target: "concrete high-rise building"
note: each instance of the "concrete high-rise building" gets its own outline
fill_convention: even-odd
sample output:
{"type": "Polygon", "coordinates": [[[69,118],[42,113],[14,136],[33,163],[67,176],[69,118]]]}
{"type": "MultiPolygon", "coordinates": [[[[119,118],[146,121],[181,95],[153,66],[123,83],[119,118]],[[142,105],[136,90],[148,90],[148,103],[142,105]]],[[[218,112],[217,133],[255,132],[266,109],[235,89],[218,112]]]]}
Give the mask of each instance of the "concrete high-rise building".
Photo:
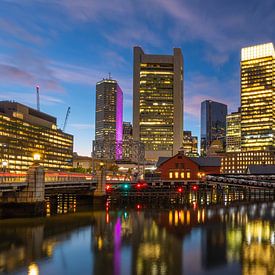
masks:
{"type": "Polygon", "coordinates": [[[244,48],[241,51],[241,137],[241,145],[242,151],[246,151],[275,150],[275,77],[275,52],[273,43],[267,43],[265,44],[257,45],[244,48]]]}
{"type": "Polygon", "coordinates": [[[96,114],[95,137],[95,141],[93,146],[93,150],[96,158],[105,159],[114,159],[118,160],[122,158],[122,147],[121,145],[123,137],[123,93],[117,81],[109,78],[110,79],[104,79],[96,83],[96,114]],[[109,156],[112,151],[114,156],[109,156]]]}
{"type": "Polygon", "coordinates": [[[133,136],[134,140],[143,142],[145,146],[145,159],[155,161],[161,156],[166,157],[170,157],[178,152],[182,144],[183,116],[183,57],[180,48],[174,48],[173,55],[153,55],[145,54],[141,47],[134,47],[134,60],[133,83],[133,136]]]}
{"type": "Polygon", "coordinates": [[[226,116],[226,152],[237,152],[241,151],[241,113],[239,109],[239,112],[234,112],[226,116]]]}
{"type": "Polygon", "coordinates": [[[26,172],[33,163],[34,159],[34,154],[40,154],[41,158],[40,163],[45,169],[56,170],[69,170],[73,164],[73,136],[57,129],[57,122],[56,118],[50,115],[16,102],[6,101],[0,101],[0,166],[2,171],[5,170],[12,173],[19,173],[26,172]]]}
{"type": "Polygon", "coordinates": [[[201,103],[201,155],[206,155],[208,149],[213,141],[217,141],[217,140],[221,141],[225,148],[226,132],[226,125],[227,105],[217,102],[210,100],[206,100],[201,103]]]}

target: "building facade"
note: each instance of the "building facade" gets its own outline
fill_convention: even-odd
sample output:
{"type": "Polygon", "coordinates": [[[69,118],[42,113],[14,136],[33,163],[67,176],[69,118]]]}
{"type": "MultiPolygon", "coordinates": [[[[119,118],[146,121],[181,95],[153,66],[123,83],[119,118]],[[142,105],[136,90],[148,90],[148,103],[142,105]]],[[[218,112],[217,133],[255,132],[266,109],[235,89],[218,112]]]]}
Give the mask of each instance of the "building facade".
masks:
{"type": "Polygon", "coordinates": [[[183,150],[185,155],[188,156],[193,157],[198,156],[198,139],[196,136],[192,136],[192,132],[190,131],[183,131],[183,139],[182,150],[183,150]]]}
{"type": "Polygon", "coordinates": [[[275,150],[275,80],[274,76],[275,72],[275,53],[274,46],[271,42],[266,44],[257,45],[241,49],[241,134],[242,132],[241,143],[242,151],[250,151],[275,150]]]}
{"type": "Polygon", "coordinates": [[[222,157],[221,164],[221,173],[226,174],[245,174],[249,165],[274,165],[275,163],[275,151],[253,151],[247,152],[243,151],[245,152],[235,152],[227,153],[222,157]]]}
{"type": "Polygon", "coordinates": [[[217,102],[210,100],[206,100],[201,103],[201,155],[203,156],[207,154],[207,151],[213,141],[218,140],[222,142],[224,148],[225,148],[226,132],[226,125],[227,105],[217,102]]]}
{"type": "Polygon", "coordinates": [[[25,173],[33,163],[34,154],[41,154],[40,164],[46,169],[57,170],[67,170],[71,168],[73,163],[73,136],[65,133],[58,129],[57,130],[56,118],[16,102],[2,101],[0,103],[0,160],[1,168],[11,173],[25,173]]]}
{"type": "Polygon", "coordinates": [[[226,152],[237,152],[241,151],[241,113],[240,111],[238,112],[234,112],[226,116],[226,152]]]}
{"type": "Polygon", "coordinates": [[[204,180],[204,179],[207,174],[220,174],[221,162],[219,157],[188,157],[183,154],[183,152],[180,152],[174,156],[170,158],[165,158],[160,162],[158,163],[158,167],[157,171],[160,172],[160,176],[161,180],[165,180],[188,183],[193,183],[204,180]]]}
{"type": "Polygon", "coordinates": [[[133,140],[143,142],[145,146],[145,157],[147,160],[156,161],[160,155],[169,157],[177,153],[182,144],[183,114],[183,57],[180,49],[175,47],[173,55],[153,55],[145,54],[140,47],[134,47],[134,61],[133,84],[133,140]]]}
{"type": "Polygon", "coordinates": [[[115,158],[118,160],[122,158],[122,151],[121,144],[123,137],[123,93],[117,81],[109,78],[110,79],[104,79],[96,83],[96,112],[95,135],[95,140],[94,153],[96,158],[106,159],[109,153],[109,148],[107,145],[115,146],[115,158]]]}

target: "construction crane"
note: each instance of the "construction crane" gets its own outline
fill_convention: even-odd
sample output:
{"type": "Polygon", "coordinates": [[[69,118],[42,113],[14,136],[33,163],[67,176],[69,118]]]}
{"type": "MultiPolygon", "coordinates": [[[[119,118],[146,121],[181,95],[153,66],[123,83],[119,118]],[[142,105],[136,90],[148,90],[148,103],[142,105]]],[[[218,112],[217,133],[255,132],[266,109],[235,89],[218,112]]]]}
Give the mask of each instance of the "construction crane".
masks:
{"type": "Polygon", "coordinates": [[[36,88],[37,102],[37,110],[40,111],[40,105],[39,90],[39,85],[37,85],[36,88]]]}
{"type": "Polygon", "coordinates": [[[68,107],[65,119],[63,126],[63,130],[62,128],[63,132],[64,132],[66,128],[67,123],[70,112],[70,109],[72,108],[68,107]]]}

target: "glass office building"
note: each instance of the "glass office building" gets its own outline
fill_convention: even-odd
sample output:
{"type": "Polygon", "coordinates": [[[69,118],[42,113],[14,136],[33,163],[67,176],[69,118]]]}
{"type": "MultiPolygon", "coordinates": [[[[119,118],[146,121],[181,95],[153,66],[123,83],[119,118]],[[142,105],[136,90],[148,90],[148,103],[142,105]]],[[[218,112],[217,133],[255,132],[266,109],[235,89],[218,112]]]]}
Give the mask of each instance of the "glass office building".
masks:
{"type": "Polygon", "coordinates": [[[275,150],[275,65],[275,52],[273,42],[264,44],[243,48],[241,52],[241,128],[242,138],[241,143],[242,151],[246,151],[275,150]]]}
{"type": "Polygon", "coordinates": [[[157,55],[145,54],[140,47],[134,47],[134,64],[133,87],[133,137],[135,141],[139,141],[145,144],[145,158],[150,161],[156,161],[161,156],[166,157],[170,157],[177,153],[182,145],[183,115],[183,57],[180,48],[174,48],[173,55],[157,55]]]}
{"type": "Polygon", "coordinates": [[[201,103],[201,155],[203,156],[207,154],[207,151],[211,145],[212,141],[220,140],[223,144],[225,149],[226,131],[226,125],[227,105],[217,102],[209,100],[206,100],[201,103]]]}
{"type": "Polygon", "coordinates": [[[2,101],[0,103],[0,160],[1,170],[4,171],[14,173],[25,173],[33,163],[33,158],[34,154],[39,153],[41,156],[41,164],[45,169],[58,170],[67,170],[71,168],[73,163],[73,136],[65,133],[58,129],[56,123],[56,118],[16,102],[2,101]]]}
{"type": "Polygon", "coordinates": [[[96,119],[95,132],[94,153],[93,151],[95,157],[101,159],[108,159],[110,154],[110,148],[115,148],[115,154],[114,158],[118,160],[122,158],[122,149],[121,145],[123,138],[123,93],[117,81],[109,78],[110,79],[104,79],[96,83],[96,119]]]}

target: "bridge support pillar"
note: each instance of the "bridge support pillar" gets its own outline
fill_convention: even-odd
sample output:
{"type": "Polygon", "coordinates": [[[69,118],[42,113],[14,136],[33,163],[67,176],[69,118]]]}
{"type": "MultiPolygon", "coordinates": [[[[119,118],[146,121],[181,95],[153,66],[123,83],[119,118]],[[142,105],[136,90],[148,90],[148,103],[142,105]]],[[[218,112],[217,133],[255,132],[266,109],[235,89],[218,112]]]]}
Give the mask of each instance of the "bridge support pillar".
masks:
{"type": "Polygon", "coordinates": [[[44,177],[44,171],[43,167],[36,163],[29,168],[27,175],[27,186],[18,192],[11,196],[7,196],[1,205],[1,216],[6,217],[14,217],[14,216],[18,217],[23,216],[21,217],[30,216],[39,216],[44,214],[44,202],[45,198],[44,177]]]}
{"type": "Polygon", "coordinates": [[[100,174],[98,178],[98,182],[97,187],[93,195],[93,205],[100,205],[105,204],[106,200],[106,173],[104,169],[102,168],[100,172],[100,174]]]}

